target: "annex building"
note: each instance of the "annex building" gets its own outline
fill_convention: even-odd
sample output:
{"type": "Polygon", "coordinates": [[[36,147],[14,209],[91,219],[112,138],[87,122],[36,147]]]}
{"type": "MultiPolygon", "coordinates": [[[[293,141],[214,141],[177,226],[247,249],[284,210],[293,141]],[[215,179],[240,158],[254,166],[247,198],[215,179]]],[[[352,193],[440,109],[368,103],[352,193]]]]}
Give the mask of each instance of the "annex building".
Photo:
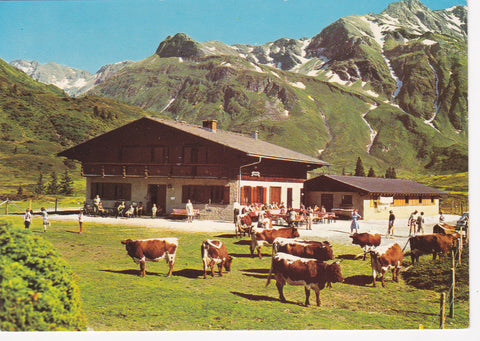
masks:
{"type": "Polygon", "coordinates": [[[215,120],[204,121],[202,127],[182,122],[149,117],[144,117],[63,151],[57,155],[80,161],[82,174],[86,179],[86,201],[90,202],[98,194],[102,200],[104,207],[112,207],[117,201],[134,202],[143,202],[148,213],[154,203],[163,214],[170,214],[174,208],[185,208],[185,204],[189,199],[205,218],[220,218],[231,219],[233,215],[233,203],[237,201],[244,205],[252,203],[285,203],[287,207],[299,208],[303,193],[303,184],[307,177],[307,172],[329,164],[323,161],[258,139],[257,134],[251,136],[217,129],[217,124],[215,120]]]}
{"type": "Polygon", "coordinates": [[[364,220],[387,219],[391,209],[398,218],[408,218],[413,211],[424,212],[426,217],[439,214],[439,198],[446,193],[411,180],[335,175],[323,175],[304,181],[305,206],[313,205],[324,206],[328,212],[333,211],[338,215],[351,216],[352,209],[357,209],[364,220]]]}

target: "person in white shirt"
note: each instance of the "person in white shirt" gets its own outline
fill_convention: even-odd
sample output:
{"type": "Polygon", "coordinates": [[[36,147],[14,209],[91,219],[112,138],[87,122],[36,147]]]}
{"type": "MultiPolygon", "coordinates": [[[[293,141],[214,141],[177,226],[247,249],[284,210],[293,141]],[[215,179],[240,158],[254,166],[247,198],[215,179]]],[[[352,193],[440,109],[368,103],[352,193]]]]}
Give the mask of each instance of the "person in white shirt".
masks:
{"type": "Polygon", "coordinates": [[[43,207],[42,206],[41,211],[43,220],[43,224],[44,230],[43,232],[47,232],[47,226],[50,225],[48,218],[48,214],[45,208],[43,207]]]}
{"type": "Polygon", "coordinates": [[[31,211],[30,209],[26,209],[26,211],[24,217],[24,221],[25,229],[28,229],[30,226],[32,220],[32,216],[31,211]]]}
{"type": "Polygon", "coordinates": [[[187,221],[191,223],[192,221],[193,223],[194,210],[193,206],[190,200],[191,199],[189,199],[186,205],[187,221]]]}

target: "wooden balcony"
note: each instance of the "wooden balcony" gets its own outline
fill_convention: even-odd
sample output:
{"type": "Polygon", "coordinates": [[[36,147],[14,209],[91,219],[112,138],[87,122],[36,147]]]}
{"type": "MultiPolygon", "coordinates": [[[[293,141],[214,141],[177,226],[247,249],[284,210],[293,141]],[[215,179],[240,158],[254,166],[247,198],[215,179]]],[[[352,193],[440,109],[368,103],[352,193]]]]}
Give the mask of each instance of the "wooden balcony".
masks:
{"type": "Polygon", "coordinates": [[[227,169],[224,165],[212,164],[181,164],[177,163],[173,164],[152,164],[116,163],[84,163],[81,170],[82,176],[89,177],[142,177],[146,178],[151,177],[169,177],[173,178],[177,177],[188,178],[228,178],[229,173],[227,169]]]}

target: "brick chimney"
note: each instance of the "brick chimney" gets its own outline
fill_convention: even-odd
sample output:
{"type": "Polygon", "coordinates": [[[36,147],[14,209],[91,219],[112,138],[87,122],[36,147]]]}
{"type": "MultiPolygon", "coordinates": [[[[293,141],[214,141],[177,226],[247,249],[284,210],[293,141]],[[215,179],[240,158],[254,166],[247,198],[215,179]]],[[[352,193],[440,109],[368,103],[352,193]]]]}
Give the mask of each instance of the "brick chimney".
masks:
{"type": "Polygon", "coordinates": [[[203,128],[210,131],[215,132],[216,132],[217,126],[217,120],[204,120],[203,123],[203,128]]]}

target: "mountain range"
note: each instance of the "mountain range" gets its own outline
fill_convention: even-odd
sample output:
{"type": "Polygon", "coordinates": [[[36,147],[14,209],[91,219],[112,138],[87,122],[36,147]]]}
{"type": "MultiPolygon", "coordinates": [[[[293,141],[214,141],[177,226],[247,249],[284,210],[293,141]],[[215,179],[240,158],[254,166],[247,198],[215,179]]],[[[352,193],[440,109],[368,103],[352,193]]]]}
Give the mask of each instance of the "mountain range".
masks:
{"type": "Polygon", "coordinates": [[[151,114],[198,123],[205,119],[218,119],[219,128],[246,133],[257,130],[261,138],[322,159],[332,164],[329,172],[352,171],[358,156],[380,174],[393,165],[402,174],[429,174],[466,171],[468,167],[467,36],[467,9],[463,5],[433,12],[417,0],[405,0],[390,4],[381,14],[353,15],[339,19],[311,38],[294,39],[284,38],[259,46],[234,44],[228,45],[217,41],[197,42],[182,32],[168,37],[160,43],[154,54],[138,62],[122,62],[102,68],[94,75],[70,68],[60,69],[57,64],[15,61],[11,63],[43,83],[71,84],[64,90],[73,95],[109,97],[149,110],[151,114]],[[46,66],[55,71],[46,72],[46,66]]]}

